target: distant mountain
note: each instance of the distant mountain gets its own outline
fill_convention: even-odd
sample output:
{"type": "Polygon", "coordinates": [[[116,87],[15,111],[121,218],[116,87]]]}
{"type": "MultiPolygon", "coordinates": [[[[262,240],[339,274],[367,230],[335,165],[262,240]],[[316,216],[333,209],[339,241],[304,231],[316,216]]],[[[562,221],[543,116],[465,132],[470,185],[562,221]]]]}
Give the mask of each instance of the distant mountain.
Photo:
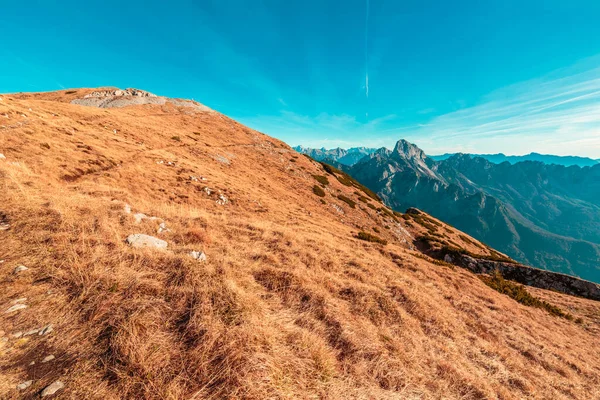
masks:
{"type": "MultiPolygon", "coordinates": [[[[504,162],[508,162],[512,164],[524,161],[538,161],[547,164],[552,164],[568,166],[572,166],[574,165],[582,167],[589,166],[593,166],[600,163],[600,161],[585,157],[573,156],[565,156],[547,155],[536,153],[531,153],[526,155],[516,156],[505,155],[501,153],[496,154],[469,154],[473,157],[481,157],[493,163],[499,164],[504,162]]],[[[447,159],[458,153],[448,153],[441,155],[434,155],[429,157],[437,161],[442,161],[447,159]]]]}
{"type": "Polygon", "coordinates": [[[377,150],[376,148],[357,147],[346,149],[339,148],[331,149],[320,148],[322,149],[307,148],[300,146],[295,146],[294,150],[308,155],[314,159],[320,161],[333,161],[347,166],[351,166],[355,164],[363,158],[371,154],[377,150]]]}
{"type": "Polygon", "coordinates": [[[600,163],[590,167],[566,166],[532,161],[496,164],[484,158],[459,153],[439,162],[432,159],[416,146],[401,139],[392,151],[382,148],[346,170],[362,183],[379,194],[388,205],[398,210],[417,207],[483,241],[517,260],[530,265],[579,276],[600,283],[600,163]]]}

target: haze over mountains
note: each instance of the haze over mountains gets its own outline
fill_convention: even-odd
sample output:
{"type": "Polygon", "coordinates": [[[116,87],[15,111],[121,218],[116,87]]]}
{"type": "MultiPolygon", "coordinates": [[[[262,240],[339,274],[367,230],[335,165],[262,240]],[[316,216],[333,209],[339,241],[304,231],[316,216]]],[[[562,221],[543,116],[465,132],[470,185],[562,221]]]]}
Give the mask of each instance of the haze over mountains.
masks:
{"type": "MultiPolygon", "coordinates": [[[[484,158],[465,154],[457,154],[438,160],[429,157],[415,145],[400,139],[394,150],[380,149],[345,169],[358,180],[377,193],[394,209],[403,210],[409,207],[417,207],[464,231],[521,262],[538,267],[579,276],[600,283],[600,168],[600,164],[585,167],[551,164],[535,161],[507,162],[496,164],[484,158]]],[[[550,159],[570,163],[574,162],[572,158],[553,157],[550,159]]]]}
{"type": "MultiPolygon", "coordinates": [[[[582,167],[589,166],[593,166],[599,163],[600,161],[586,157],[572,156],[562,156],[541,154],[533,152],[525,155],[506,155],[501,153],[495,154],[469,154],[473,157],[477,157],[484,158],[493,163],[499,164],[503,162],[508,162],[512,164],[523,161],[538,161],[547,164],[554,164],[568,166],[576,165],[582,167]]],[[[429,157],[437,161],[441,161],[451,157],[458,153],[447,153],[442,155],[433,155],[429,157]]]]}

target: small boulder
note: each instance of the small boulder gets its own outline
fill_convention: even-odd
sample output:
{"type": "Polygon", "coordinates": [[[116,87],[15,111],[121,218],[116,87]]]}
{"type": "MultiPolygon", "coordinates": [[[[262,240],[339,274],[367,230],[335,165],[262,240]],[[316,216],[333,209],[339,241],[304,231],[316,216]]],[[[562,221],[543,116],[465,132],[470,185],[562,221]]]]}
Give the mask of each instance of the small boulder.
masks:
{"type": "Polygon", "coordinates": [[[1,152],[0,155],[0,159],[6,159],[6,158],[1,152]]]}
{"type": "Polygon", "coordinates": [[[192,251],[189,254],[192,258],[201,262],[205,262],[207,259],[207,257],[205,253],[204,252],[192,251]]]}
{"type": "Polygon", "coordinates": [[[54,394],[58,391],[64,388],[64,384],[60,381],[55,381],[55,382],[48,386],[42,391],[41,396],[42,397],[44,397],[49,396],[54,394]]]}
{"type": "Polygon", "coordinates": [[[53,326],[52,324],[48,324],[40,330],[38,334],[41,336],[47,335],[48,334],[52,332],[53,332],[53,326]]]}
{"type": "Polygon", "coordinates": [[[50,355],[48,356],[47,356],[40,362],[45,363],[46,363],[51,361],[55,359],[55,356],[54,355],[50,355]]]}
{"type": "Polygon", "coordinates": [[[145,214],[141,213],[137,213],[133,215],[136,224],[140,224],[143,220],[147,218],[147,216],[145,214]]]}
{"type": "Polygon", "coordinates": [[[21,273],[19,272],[23,272],[29,269],[27,267],[23,265],[20,265],[16,267],[13,272],[16,274],[21,273]]]}
{"type": "Polygon", "coordinates": [[[168,227],[167,229],[166,223],[163,222],[159,224],[158,233],[170,232],[171,231],[168,227]]]}
{"type": "Polygon", "coordinates": [[[33,382],[33,380],[28,380],[30,381],[26,381],[18,385],[17,384],[17,389],[20,390],[24,390],[31,386],[33,382]]]}
{"type": "Polygon", "coordinates": [[[166,250],[168,245],[167,242],[158,238],[144,234],[136,233],[138,234],[132,234],[127,237],[126,241],[131,247],[138,248],[153,248],[161,250],[166,250]]]}
{"type": "Polygon", "coordinates": [[[10,313],[15,312],[20,310],[25,309],[28,307],[26,304],[18,304],[14,305],[5,311],[5,313],[10,313]]]}

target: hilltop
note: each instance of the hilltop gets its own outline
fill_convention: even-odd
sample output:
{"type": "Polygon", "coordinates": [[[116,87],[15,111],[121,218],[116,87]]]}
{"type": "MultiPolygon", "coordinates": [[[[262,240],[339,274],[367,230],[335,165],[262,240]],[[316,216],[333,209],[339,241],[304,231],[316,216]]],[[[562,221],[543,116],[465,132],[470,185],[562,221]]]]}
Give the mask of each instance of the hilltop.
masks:
{"type": "MultiPolygon", "coordinates": [[[[511,263],[510,258],[421,211],[398,213],[384,205],[377,195],[343,172],[298,153],[284,143],[249,128],[199,103],[102,88],[31,94],[0,95],[0,299],[0,398],[36,398],[53,390],[55,398],[124,399],[132,398],[211,399],[319,398],[334,399],[519,399],[523,398],[586,399],[597,397],[600,384],[600,315],[598,302],[538,288],[523,289],[497,277],[481,276],[423,253],[418,240],[429,235],[476,259],[511,263]],[[163,249],[134,247],[142,244],[138,233],[151,236],[150,242],[163,249]],[[505,294],[512,291],[520,295],[519,302],[505,294]]],[[[417,158],[412,167],[427,168],[426,159],[417,158]]]]}

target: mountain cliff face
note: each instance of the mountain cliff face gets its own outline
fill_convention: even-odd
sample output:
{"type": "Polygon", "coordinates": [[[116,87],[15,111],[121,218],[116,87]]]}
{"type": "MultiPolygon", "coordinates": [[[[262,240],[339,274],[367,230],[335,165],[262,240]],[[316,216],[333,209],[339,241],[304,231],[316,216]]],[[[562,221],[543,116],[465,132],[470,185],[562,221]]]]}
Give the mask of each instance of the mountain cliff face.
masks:
{"type": "Polygon", "coordinates": [[[600,180],[600,165],[582,168],[575,166],[569,167],[532,162],[494,164],[483,158],[457,154],[445,160],[437,161],[427,157],[415,146],[401,139],[393,151],[381,150],[348,169],[350,174],[376,192],[394,209],[417,207],[455,226],[523,263],[555,271],[576,275],[596,282],[600,281],[600,180]]]}

